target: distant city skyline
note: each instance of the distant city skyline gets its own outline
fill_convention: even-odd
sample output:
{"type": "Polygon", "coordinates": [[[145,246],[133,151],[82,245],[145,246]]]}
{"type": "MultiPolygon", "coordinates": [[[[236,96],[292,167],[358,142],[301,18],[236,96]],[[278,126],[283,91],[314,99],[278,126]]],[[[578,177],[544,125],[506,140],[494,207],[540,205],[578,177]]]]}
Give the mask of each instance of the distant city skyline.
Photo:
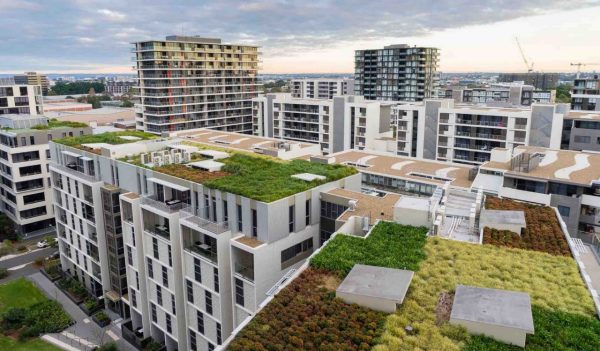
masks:
{"type": "MultiPolygon", "coordinates": [[[[200,4],[196,1],[176,1],[168,3],[77,0],[70,4],[57,0],[36,3],[22,0],[0,0],[0,10],[6,17],[0,24],[2,32],[0,43],[0,73],[18,73],[29,71],[63,74],[85,73],[98,74],[106,73],[135,74],[131,61],[130,42],[151,39],[162,39],[169,34],[182,34],[221,38],[226,42],[260,45],[263,53],[262,73],[352,73],[354,69],[354,50],[404,43],[412,45],[437,47],[441,49],[440,71],[445,72],[525,72],[526,68],[515,41],[515,36],[519,38],[526,56],[537,71],[573,72],[577,68],[569,66],[571,62],[600,63],[600,51],[594,45],[594,38],[600,37],[600,0],[552,1],[501,1],[497,2],[437,1],[431,3],[402,1],[378,1],[374,2],[348,1],[342,5],[332,1],[299,2],[285,1],[223,1],[200,4]]],[[[582,67],[584,71],[600,71],[598,66],[582,67]]]]}

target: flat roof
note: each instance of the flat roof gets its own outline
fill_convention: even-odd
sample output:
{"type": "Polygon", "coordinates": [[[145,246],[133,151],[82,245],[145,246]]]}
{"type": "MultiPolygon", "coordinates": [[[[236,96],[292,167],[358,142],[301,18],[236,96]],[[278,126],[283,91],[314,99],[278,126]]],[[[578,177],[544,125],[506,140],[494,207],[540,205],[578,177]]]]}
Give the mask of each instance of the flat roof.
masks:
{"type": "Polygon", "coordinates": [[[398,303],[402,303],[412,280],[414,273],[413,271],[392,268],[371,266],[368,265],[356,264],[336,290],[337,293],[342,293],[365,296],[394,301],[398,303]]]}
{"type": "Polygon", "coordinates": [[[511,328],[520,329],[530,333],[534,333],[534,326],[533,322],[530,297],[528,293],[513,291],[457,285],[450,318],[494,325],[511,328]]]}
{"type": "Polygon", "coordinates": [[[372,173],[437,185],[442,185],[449,181],[452,186],[464,188],[470,188],[473,180],[469,180],[469,171],[473,166],[407,157],[381,154],[376,152],[370,151],[347,150],[324,157],[325,158],[335,157],[335,163],[342,164],[346,164],[350,163],[362,166],[355,167],[360,171],[372,173]]]}
{"type": "Polygon", "coordinates": [[[494,210],[482,209],[480,217],[481,217],[480,222],[495,224],[506,224],[526,226],[526,223],[524,211],[502,210],[494,210]]]}
{"type": "Polygon", "coordinates": [[[544,155],[538,166],[529,172],[511,171],[510,161],[504,163],[500,162],[489,161],[481,165],[481,169],[486,169],[503,171],[507,175],[513,175],[519,177],[532,178],[547,181],[551,180],[554,181],[572,183],[586,186],[590,186],[592,182],[600,180],[600,154],[568,150],[556,150],[537,147],[523,146],[519,146],[513,150],[515,156],[519,153],[525,152],[532,153],[539,153],[544,155]]]}
{"type": "Polygon", "coordinates": [[[338,220],[343,221],[347,221],[351,216],[370,217],[374,220],[378,219],[385,220],[393,220],[393,210],[394,206],[402,196],[397,194],[387,193],[382,197],[349,190],[340,188],[335,188],[326,193],[333,195],[349,200],[356,200],[356,205],[353,211],[347,210],[338,217],[338,220]]]}
{"type": "Polygon", "coordinates": [[[56,118],[61,121],[68,121],[88,123],[95,122],[99,125],[111,125],[116,122],[127,121],[135,121],[135,113],[133,109],[125,108],[120,108],[105,107],[97,109],[93,109],[85,111],[71,111],[49,112],[44,112],[44,115],[51,118],[56,118]]]}
{"type": "Polygon", "coordinates": [[[600,111],[569,111],[569,113],[563,118],[568,119],[576,119],[589,120],[593,120],[600,121],[600,111]]]}

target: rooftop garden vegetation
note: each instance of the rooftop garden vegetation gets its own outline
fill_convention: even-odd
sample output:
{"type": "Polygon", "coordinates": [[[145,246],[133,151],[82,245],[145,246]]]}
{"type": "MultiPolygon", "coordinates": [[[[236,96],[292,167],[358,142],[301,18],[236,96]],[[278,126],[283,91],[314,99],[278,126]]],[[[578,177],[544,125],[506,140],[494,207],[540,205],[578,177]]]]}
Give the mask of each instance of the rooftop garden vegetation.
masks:
{"type": "Polygon", "coordinates": [[[311,261],[311,265],[278,294],[274,298],[238,335],[228,349],[233,351],[242,350],[370,350],[378,341],[386,315],[354,304],[346,304],[340,299],[335,298],[335,291],[344,276],[355,263],[416,269],[418,262],[424,259],[425,229],[403,226],[394,223],[380,222],[375,227],[367,239],[338,235],[311,261]]]}
{"type": "Polygon", "coordinates": [[[381,221],[377,224],[366,239],[345,235],[337,235],[316,255],[312,258],[310,264],[315,267],[325,269],[336,272],[342,277],[346,276],[355,264],[362,264],[385,267],[411,270],[416,271],[419,267],[419,263],[426,258],[423,248],[426,242],[427,227],[420,227],[404,226],[394,223],[381,221]]]}
{"type": "Polygon", "coordinates": [[[555,211],[550,207],[524,203],[508,199],[488,196],[485,205],[486,209],[495,210],[520,210],[524,211],[526,222],[526,228],[521,235],[507,230],[500,230],[488,228],[484,228],[484,234],[483,243],[488,244],[539,251],[555,255],[572,256],[567,241],[558,221],[555,211]]]}
{"type": "Polygon", "coordinates": [[[327,165],[314,163],[303,160],[296,160],[279,162],[264,158],[254,157],[236,153],[231,156],[219,161],[225,164],[221,171],[231,174],[229,176],[211,179],[203,183],[208,187],[213,188],[265,202],[271,202],[309,189],[324,183],[334,181],[354,174],[358,171],[353,168],[341,165],[327,165]],[[325,176],[327,180],[321,181],[317,180],[309,182],[292,178],[291,176],[300,173],[310,173],[325,176]]]}
{"type": "Polygon", "coordinates": [[[374,351],[401,350],[459,350],[463,348],[469,350],[511,350],[510,346],[496,342],[488,338],[472,337],[462,328],[448,324],[441,302],[443,296],[452,295],[457,284],[529,292],[534,310],[535,337],[528,337],[526,350],[567,350],[560,347],[562,340],[576,343],[578,347],[566,349],[593,350],[586,347],[589,341],[578,339],[582,334],[581,324],[567,324],[570,319],[577,321],[581,319],[600,324],[594,317],[595,310],[592,300],[580,276],[575,262],[572,258],[531,251],[486,245],[482,246],[434,238],[429,240],[425,246],[427,259],[422,262],[414,277],[408,294],[399,310],[387,318],[380,345],[375,346],[374,351]],[[554,333],[561,328],[564,338],[554,333]],[[407,332],[406,326],[412,326],[412,332],[407,332]],[[545,322],[549,317],[552,322],[545,322]]]}
{"type": "Polygon", "coordinates": [[[31,127],[31,129],[41,130],[45,130],[59,128],[79,128],[88,127],[87,123],[68,121],[60,121],[56,119],[51,119],[48,121],[48,125],[44,125],[42,124],[31,127]]]}
{"type": "Polygon", "coordinates": [[[121,131],[117,132],[108,132],[100,134],[85,135],[81,136],[63,138],[54,141],[57,143],[76,148],[83,149],[82,144],[104,143],[113,145],[124,144],[135,142],[135,140],[128,140],[120,137],[127,136],[136,137],[142,140],[149,140],[159,138],[156,135],[140,131],[121,131]]]}

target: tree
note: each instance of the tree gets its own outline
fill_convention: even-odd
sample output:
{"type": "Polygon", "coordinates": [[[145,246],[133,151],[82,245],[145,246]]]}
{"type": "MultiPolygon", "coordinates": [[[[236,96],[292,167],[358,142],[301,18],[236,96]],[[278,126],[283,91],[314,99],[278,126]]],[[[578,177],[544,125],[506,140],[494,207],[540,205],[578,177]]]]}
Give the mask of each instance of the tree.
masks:
{"type": "Polygon", "coordinates": [[[0,240],[17,240],[17,234],[15,231],[15,227],[13,221],[4,214],[0,214],[0,240]]]}
{"type": "Polygon", "coordinates": [[[571,93],[572,85],[570,84],[561,84],[557,87],[556,92],[556,102],[559,103],[570,103],[571,101],[571,93]]]}
{"type": "Polygon", "coordinates": [[[123,100],[121,106],[121,107],[128,108],[134,107],[134,103],[133,103],[129,100],[123,100]]]}
{"type": "Polygon", "coordinates": [[[88,94],[91,88],[93,88],[96,94],[105,92],[105,87],[103,83],[97,82],[88,82],[78,81],[76,82],[58,82],[51,88],[50,95],[67,95],[84,94],[88,94]]]}

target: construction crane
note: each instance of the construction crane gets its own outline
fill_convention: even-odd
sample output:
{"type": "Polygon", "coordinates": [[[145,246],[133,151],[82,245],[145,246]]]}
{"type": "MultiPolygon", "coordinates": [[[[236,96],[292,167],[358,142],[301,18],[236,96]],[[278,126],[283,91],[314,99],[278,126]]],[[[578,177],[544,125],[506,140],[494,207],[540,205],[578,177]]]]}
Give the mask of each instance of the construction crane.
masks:
{"type": "Polygon", "coordinates": [[[579,79],[580,77],[581,67],[586,66],[593,66],[600,65],[600,63],[584,63],[578,62],[580,63],[570,63],[570,66],[577,66],[577,71],[576,78],[579,79]]]}
{"type": "Polygon", "coordinates": [[[515,37],[516,42],[520,52],[523,60],[527,68],[527,72],[529,73],[533,72],[534,63],[532,61],[531,66],[529,63],[525,55],[523,50],[517,37],[515,37]]]}

